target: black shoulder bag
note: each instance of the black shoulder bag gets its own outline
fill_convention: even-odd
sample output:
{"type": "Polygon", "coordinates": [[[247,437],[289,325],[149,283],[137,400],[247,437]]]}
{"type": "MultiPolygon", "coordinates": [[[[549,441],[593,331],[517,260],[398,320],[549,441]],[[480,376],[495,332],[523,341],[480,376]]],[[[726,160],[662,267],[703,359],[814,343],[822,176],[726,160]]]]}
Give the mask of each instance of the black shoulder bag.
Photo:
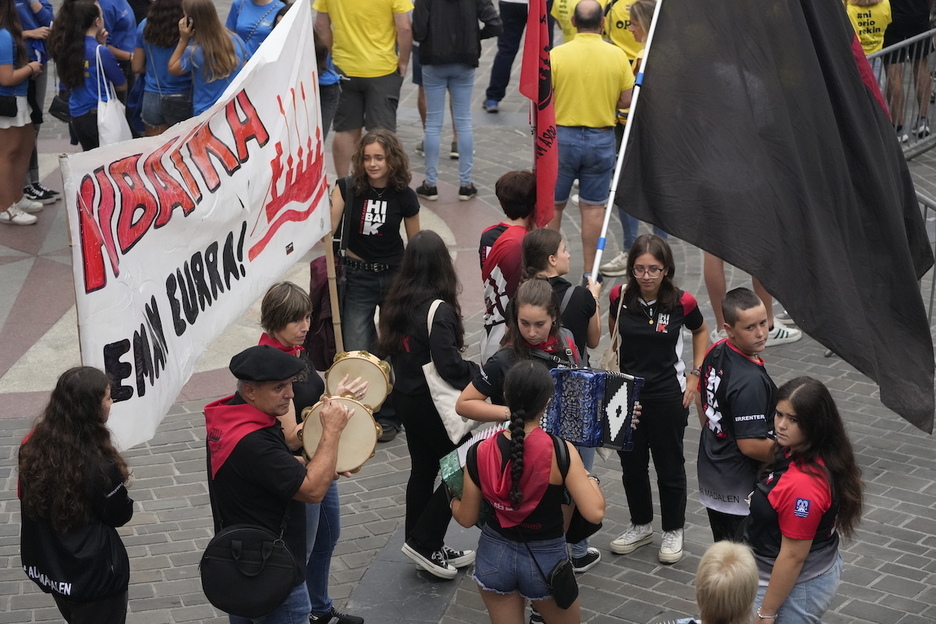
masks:
{"type": "MultiPolygon", "coordinates": [[[[283,538],[289,518],[289,502],[277,534],[261,526],[241,524],[224,527],[211,539],[199,564],[203,592],[213,606],[229,614],[252,619],[267,615],[283,603],[292,591],[304,578],[303,569],[290,551],[283,538]]],[[[224,526],[209,478],[208,486],[216,523],[224,526]]],[[[210,450],[207,467],[211,475],[210,450]]]]}

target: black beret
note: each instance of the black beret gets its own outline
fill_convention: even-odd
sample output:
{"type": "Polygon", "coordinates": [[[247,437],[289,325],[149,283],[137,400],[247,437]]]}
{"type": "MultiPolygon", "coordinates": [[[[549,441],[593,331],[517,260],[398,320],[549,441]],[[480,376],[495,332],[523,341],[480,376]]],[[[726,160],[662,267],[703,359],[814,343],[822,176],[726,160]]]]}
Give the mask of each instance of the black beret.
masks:
{"type": "Polygon", "coordinates": [[[301,359],[269,345],[257,345],[249,348],[237,354],[231,359],[229,369],[238,380],[262,382],[267,381],[282,381],[293,377],[305,369],[305,365],[301,359]]]}

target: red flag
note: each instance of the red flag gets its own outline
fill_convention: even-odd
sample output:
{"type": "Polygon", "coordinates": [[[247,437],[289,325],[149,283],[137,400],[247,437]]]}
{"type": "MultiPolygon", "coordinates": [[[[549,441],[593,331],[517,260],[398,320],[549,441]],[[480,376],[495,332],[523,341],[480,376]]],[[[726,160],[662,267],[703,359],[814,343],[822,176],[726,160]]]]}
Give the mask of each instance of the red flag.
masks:
{"type": "Polygon", "coordinates": [[[558,146],[556,142],[556,128],[551,76],[546,0],[530,0],[520,79],[520,93],[533,102],[534,150],[534,171],[537,177],[537,203],[534,220],[539,227],[544,227],[553,218],[555,185],[558,172],[558,146]]]}

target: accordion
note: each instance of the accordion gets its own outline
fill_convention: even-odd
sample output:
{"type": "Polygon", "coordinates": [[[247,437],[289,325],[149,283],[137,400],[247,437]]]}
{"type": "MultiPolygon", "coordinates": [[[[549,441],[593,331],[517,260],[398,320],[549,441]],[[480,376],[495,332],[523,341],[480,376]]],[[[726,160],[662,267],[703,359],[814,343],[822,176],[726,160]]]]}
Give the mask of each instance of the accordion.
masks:
{"type": "Polygon", "coordinates": [[[588,447],[600,447],[629,451],[633,447],[631,426],[634,410],[645,379],[625,374],[602,370],[586,369],[554,368],[550,372],[555,384],[555,395],[539,424],[545,431],[577,445],[588,447]]]}

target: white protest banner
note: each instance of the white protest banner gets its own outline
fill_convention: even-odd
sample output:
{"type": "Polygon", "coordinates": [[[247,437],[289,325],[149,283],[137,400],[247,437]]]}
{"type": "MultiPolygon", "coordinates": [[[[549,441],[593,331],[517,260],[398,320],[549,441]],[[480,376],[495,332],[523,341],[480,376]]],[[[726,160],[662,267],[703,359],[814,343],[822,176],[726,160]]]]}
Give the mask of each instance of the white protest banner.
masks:
{"type": "Polygon", "coordinates": [[[330,226],[311,16],[308,0],[302,0],[291,9],[213,107],[201,115],[173,127],[161,136],[134,140],[68,157],[62,166],[72,240],[80,342],[83,364],[104,369],[112,378],[113,409],[108,423],[122,450],[149,439],[190,376],[198,356],[273,283],[324,235],[330,226]]]}

